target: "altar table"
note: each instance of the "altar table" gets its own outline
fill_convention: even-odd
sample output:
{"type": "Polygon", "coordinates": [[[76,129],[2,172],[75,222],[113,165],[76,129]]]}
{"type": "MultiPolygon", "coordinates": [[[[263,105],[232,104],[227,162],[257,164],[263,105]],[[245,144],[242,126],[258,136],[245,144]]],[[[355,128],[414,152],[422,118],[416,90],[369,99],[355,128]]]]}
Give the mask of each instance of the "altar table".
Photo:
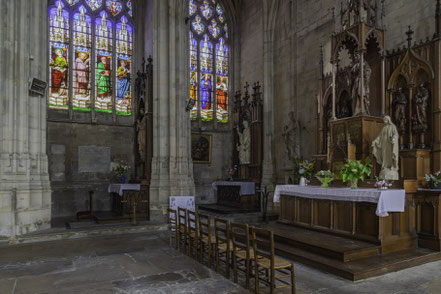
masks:
{"type": "Polygon", "coordinates": [[[274,194],[274,202],[280,202],[280,194],[295,196],[304,198],[328,200],[341,201],[366,202],[377,203],[376,216],[385,217],[389,215],[388,212],[404,212],[405,206],[405,190],[392,189],[388,190],[368,189],[335,188],[324,188],[316,186],[281,185],[277,185],[274,194]]]}
{"type": "Polygon", "coordinates": [[[258,210],[260,201],[259,200],[258,194],[256,194],[256,187],[254,182],[248,181],[216,181],[212,183],[212,187],[214,191],[217,195],[217,204],[224,206],[247,210],[258,210]]]}
{"type": "Polygon", "coordinates": [[[239,190],[240,195],[254,195],[255,193],[255,183],[253,182],[246,182],[228,181],[216,181],[212,183],[212,187],[214,191],[218,191],[218,186],[236,186],[240,187],[240,192],[239,190]]]}
{"type": "Polygon", "coordinates": [[[274,194],[274,202],[280,202],[280,212],[279,223],[326,232],[330,234],[344,236],[380,245],[382,253],[394,252],[415,247],[417,243],[414,221],[414,207],[408,204],[413,203],[413,195],[398,189],[384,190],[368,189],[332,188],[323,188],[314,186],[278,185],[274,194]]]}
{"type": "Polygon", "coordinates": [[[108,192],[111,193],[115,193],[119,195],[119,196],[123,196],[124,192],[124,190],[133,190],[140,191],[140,184],[109,184],[108,188],[108,192]]]}

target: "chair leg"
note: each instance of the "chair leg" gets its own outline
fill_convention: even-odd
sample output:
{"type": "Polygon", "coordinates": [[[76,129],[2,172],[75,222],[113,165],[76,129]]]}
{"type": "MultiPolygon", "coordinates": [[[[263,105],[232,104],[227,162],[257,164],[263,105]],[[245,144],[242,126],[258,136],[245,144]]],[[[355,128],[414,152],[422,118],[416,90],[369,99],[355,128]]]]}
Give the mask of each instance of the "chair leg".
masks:
{"type": "Polygon", "coordinates": [[[275,270],[273,269],[271,269],[271,285],[270,294],[273,294],[274,293],[275,285],[275,270]]]}
{"type": "Polygon", "coordinates": [[[237,263],[237,257],[235,256],[233,256],[233,268],[234,278],[234,282],[237,283],[238,281],[237,263]]]}
{"type": "Polygon", "coordinates": [[[219,273],[219,249],[217,243],[216,246],[215,251],[216,267],[216,272],[219,273]]]}
{"type": "Polygon", "coordinates": [[[250,262],[247,258],[245,261],[246,271],[246,287],[244,288],[249,289],[250,279],[250,262]]]}
{"type": "Polygon", "coordinates": [[[291,264],[291,280],[292,294],[295,294],[296,292],[295,276],[294,270],[294,266],[295,265],[291,264]]]}
{"type": "Polygon", "coordinates": [[[226,263],[225,261],[226,265],[226,276],[229,280],[230,276],[230,253],[228,250],[226,253],[226,263]]]}
{"type": "Polygon", "coordinates": [[[210,239],[207,246],[208,248],[208,267],[211,268],[212,262],[211,258],[212,258],[211,254],[212,244],[210,243],[210,239]]]}
{"type": "Polygon", "coordinates": [[[255,262],[255,293],[258,294],[259,292],[259,274],[258,276],[259,270],[257,262],[255,262]]]}

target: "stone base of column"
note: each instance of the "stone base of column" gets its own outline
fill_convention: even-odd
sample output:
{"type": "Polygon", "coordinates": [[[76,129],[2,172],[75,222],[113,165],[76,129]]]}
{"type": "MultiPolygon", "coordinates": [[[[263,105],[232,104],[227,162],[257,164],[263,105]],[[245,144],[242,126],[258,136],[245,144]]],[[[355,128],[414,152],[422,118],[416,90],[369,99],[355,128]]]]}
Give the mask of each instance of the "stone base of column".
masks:
{"type": "Polygon", "coordinates": [[[51,191],[46,189],[17,190],[11,189],[12,190],[0,191],[0,236],[12,237],[29,233],[40,230],[49,229],[51,225],[51,191]]]}

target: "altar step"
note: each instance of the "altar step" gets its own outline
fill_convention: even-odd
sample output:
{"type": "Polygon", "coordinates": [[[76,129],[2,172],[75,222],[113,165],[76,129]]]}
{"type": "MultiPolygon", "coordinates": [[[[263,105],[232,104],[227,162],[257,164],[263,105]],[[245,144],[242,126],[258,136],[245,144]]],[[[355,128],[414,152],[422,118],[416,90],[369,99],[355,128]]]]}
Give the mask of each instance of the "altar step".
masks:
{"type": "Polygon", "coordinates": [[[361,259],[373,256],[380,255],[381,251],[381,247],[375,244],[319,232],[302,228],[285,225],[279,222],[276,224],[269,227],[274,233],[276,242],[279,243],[288,244],[294,247],[338,260],[344,262],[361,259]]]}
{"type": "Polygon", "coordinates": [[[384,255],[374,254],[378,248],[373,244],[346,239],[340,240],[334,238],[342,238],[314,231],[309,231],[305,229],[278,224],[273,224],[265,227],[274,231],[276,242],[275,247],[277,255],[285,257],[350,280],[355,281],[377,276],[415,266],[441,259],[441,253],[427,249],[418,248],[384,255]],[[352,253],[357,252],[364,258],[343,261],[344,256],[349,257],[355,255],[352,253]]]}

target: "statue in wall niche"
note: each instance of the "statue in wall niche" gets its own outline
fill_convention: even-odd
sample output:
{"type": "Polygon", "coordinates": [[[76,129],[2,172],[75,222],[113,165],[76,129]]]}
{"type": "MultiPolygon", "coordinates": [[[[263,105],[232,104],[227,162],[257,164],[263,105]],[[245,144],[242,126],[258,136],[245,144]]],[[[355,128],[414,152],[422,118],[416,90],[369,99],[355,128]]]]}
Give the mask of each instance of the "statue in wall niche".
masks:
{"type": "Polygon", "coordinates": [[[370,92],[369,87],[370,83],[371,69],[369,65],[365,60],[363,61],[364,73],[361,72],[361,55],[357,52],[354,56],[354,64],[351,69],[352,81],[352,86],[351,88],[352,92],[353,106],[353,115],[356,116],[365,114],[369,115],[370,96],[370,92]],[[361,98],[361,87],[365,88],[364,89],[364,94],[361,98]],[[363,85],[361,85],[362,81],[362,73],[363,75],[363,85]],[[364,106],[364,114],[363,111],[363,104],[364,106]]]}
{"type": "Polygon", "coordinates": [[[284,131],[282,134],[283,138],[284,137],[286,152],[288,156],[288,160],[292,160],[291,159],[297,152],[296,153],[297,145],[297,133],[299,129],[298,127],[299,123],[295,118],[293,110],[288,114],[289,120],[288,124],[284,126],[284,131]]]}
{"type": "Polygon", "coordinates": [[[146,154],[146,116],[143,108],[141,108],[139,112],[139,116],[136,122],[137,139],[138,145],[138,149],[140,157],[143,162],[145,161],[146,154]]]}
{"type": "Polygon", "coordinates": [[[428,88],[426,87],[424,83],[418,88],[418,89],[415,95],[414,100],[414,105],[415,113],[413,119],[413,123],[414,127],[423,128],[427,128],[427,112],[428,108],[429,92],[428,88]]]}
{"type": "Polygon", "coordinates": [[[377,10],[378,6],[377,5],[377,1],[373,0],[363,0],[363,8],[366,14],[366,18],[365,19],[368,24],[375,26],[377,23],[377,10]]]}
{"type": "Polygon", "coordinates": [[[239,138],[239,143],[237,146],[237,150],[239,153],[239,158],[240,164],[244,165],[245,164],[250,164],[251,151],[250,148],[251,141],[250,134],[250,130],[248,121],[244,120],[243,123],[243,129],[241,133],[238,128],[238,130],[237,130],[239,138]]]}
{"type": "Polygon", "coordinates": [[[403,90],[402,88],[399,88],[397,92],[395,94],[392,105],[393,105],[393,110],[394,120],[400,133],[400,134],[404,134],[406,130],[407,118],[406,110],[407,108],[408,101],[406,95],[403,90]]]}
{"type": "Polygon", "coordinates": [[[399,178],[398,170],[399,170],[398,164],[399,156],[399,135],[398,131],[396,127],[392,122],[390,116],[385,116],[383,120],[385,125],[376,139],[372,142],[373,152],[372,152],[381,168],[379,177],[382,179],[393,180],[398,180],[399,178]]]}

